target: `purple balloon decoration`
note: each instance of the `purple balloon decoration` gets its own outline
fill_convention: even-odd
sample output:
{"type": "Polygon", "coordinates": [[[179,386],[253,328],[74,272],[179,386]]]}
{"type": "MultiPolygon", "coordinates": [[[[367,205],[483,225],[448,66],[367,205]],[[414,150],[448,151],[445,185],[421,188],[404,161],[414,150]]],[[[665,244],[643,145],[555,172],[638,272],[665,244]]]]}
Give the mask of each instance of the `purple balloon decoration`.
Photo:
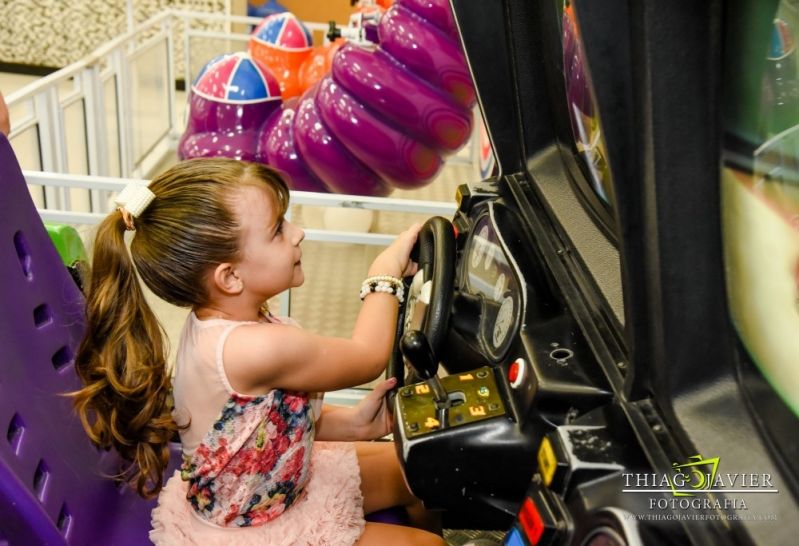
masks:
{"type": "Polygon", "coordinates": [[[281,107],[271,94],[273,76],[264,76],[264,67],[244,53],[236,54],[246,69],[240,74],[220,57],[209,63],[191,87],[189,123],[179,145],[179,157],[227,156],[266,163],[285,173],[293,190],[387,196],[393,188],[419,188],[429,183],[440,170],[445,157],[461,148],[470,138],[473,123],[471,109],[477,100],[448,0],[398,0],[382,17],[377,26],[378,46],[367,48],[348,43],[334,55],[331,72],[317,84],[281,107]],[[252,91],[232,83],[253,85],[252,91]]]}
{"type": "Polygon", "coordinates": [[[279,85],[273,75],[264,67],[244,53],[219,56],[206,64],[192,85],[189,97],[189,113],[187,127],[178,144],[178,154],[181,159],[220,156],[250,161],[257,160],[258,136],[265,122],[280,106],[280,96],[279,85]]]}
{"type": "Polygon", "coordinates": [[[432,24],[432,26],[445,34],[455,42],[459,44],[460,38],[458,31],[451,9],[449,2],[445,2],[426,0],[401,0],[400,3],[418,16],[432,24]]]}
{"type": "Polygon", "coordinates": [[[306,166],[320,178],[330,190],[337,193],[385,196],[390,193],[391,188],[381,180],[379,176],[353,156],[329,130],[320,118],[317,106],[317,85],[310,89],[301,97],[295,122],[295,137],[297,145],[306,161],[306,166]]]}
{"type": "Polygon", "coordinates": [[[444,90],[467,108],[471,108],[476,100],[470,75],[459,42],[448,37],[427,20],[423,19],[410,10],[404,8],[402,3],[397,3],[382,17],[379,28],[381,48],[405,66],[407,70],[431,85],[444,90]]]}
{"type": "Polygon", "coordinates": [[[405,189],[411,189],[423,185],[437,173],[441,166],[441,158],[436,152],[384,123],[329,77],[323,79],[317,93],[316,105],[324,123],[356,157],[393,185],[405,189]]]}
{"type": "Polygon", "coordinates": [[[381,50],[371,52],[348,43],[338,52],[339,62],[332,64],[332,78],[351,94],[359,98],[363,105],[406,134],[434,148],[453,152],[460,148],[471,133],[472,125],[471,112],[440,90],[428,85],[420,85],[418,78],[409,73],[394,59],[381,50]]]}
{"type": "Polygon", "coordinates": [[[267,164],[283,172],[293,189],[301,191],[328,192],[327,186],[305,167],[305,163],[295,144],[294,134],[294,124],[297,108],[297,100],[291,100],[284,104],[282,110],[272,115],[266,123],[263,130],[259,136],[257,161],[267,164]]]}

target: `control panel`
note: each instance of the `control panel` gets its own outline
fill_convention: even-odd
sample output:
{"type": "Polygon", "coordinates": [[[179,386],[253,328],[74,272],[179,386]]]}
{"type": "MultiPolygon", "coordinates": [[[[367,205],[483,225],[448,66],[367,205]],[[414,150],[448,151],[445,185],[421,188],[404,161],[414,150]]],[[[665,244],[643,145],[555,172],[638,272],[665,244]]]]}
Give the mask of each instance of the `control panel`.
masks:
{"type": "Polygon", "coordinates": [[[505,415],[505,407],[501,397],[491,368],[483,367],[475,370],[440,378],[447,396],[446,404],[435,403],[433,390],[425,381],[400,388],[397,398],[397,403],[406,438],[412,439],[437,430],[455,427],[505,415]]]}

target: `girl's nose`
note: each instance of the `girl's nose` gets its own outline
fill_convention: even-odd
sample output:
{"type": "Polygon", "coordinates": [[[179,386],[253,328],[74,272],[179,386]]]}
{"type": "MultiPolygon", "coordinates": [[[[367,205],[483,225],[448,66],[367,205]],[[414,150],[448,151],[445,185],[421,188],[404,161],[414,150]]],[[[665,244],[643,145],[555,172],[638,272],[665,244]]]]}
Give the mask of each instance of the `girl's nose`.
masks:
{"type": "Polygon", "coordinates": [[[293,226],[295,227],[295,245],[299,245],[304,239],[305,237],[305,233],[303,229],[297,226],[293,226]]]}

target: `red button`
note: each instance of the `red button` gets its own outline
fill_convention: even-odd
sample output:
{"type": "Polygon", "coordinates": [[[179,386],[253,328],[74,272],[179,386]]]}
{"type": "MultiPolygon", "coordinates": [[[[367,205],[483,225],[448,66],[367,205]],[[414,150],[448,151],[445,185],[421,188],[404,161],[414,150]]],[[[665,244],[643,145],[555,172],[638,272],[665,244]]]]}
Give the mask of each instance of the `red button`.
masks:
{"type": "Polygon", "coordinates": [[[544,531],[544,523],[537,508],[530,498],[526,498],[518,515],[520,523],[531,545],[537,545],[544,531]]]}
{"type": "Polygon", "coordinates": [[[511,387],[515,389],[519,388],[525,381],[526,368],[526,361],[522,358],[518,358],[509,366],[508,377],[511,387]]]}

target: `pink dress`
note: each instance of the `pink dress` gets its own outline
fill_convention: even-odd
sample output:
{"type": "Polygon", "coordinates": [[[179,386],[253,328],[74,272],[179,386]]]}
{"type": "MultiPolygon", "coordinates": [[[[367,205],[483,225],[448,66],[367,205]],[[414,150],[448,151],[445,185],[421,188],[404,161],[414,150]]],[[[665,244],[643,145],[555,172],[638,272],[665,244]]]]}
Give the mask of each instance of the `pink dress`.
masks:
{"type": "Polygon", "coordinates": [[[156,545],[214,544],[225,545],[352,545],[364,530],[363,504],[357,458],[352,444],[333,442],[314,442],[314,422],[319,410],[308,394],[277,389],[255,396],[234,392],[227,379],[222,362],[224,343],[234,328],[247,323],[218,319],[201,321],[191,312],[181,335],[173,387],[176,422],[191,424],[181,433],[184,461],[181,469],[168,480],[153,511],[150,538],[156,545]]]}

